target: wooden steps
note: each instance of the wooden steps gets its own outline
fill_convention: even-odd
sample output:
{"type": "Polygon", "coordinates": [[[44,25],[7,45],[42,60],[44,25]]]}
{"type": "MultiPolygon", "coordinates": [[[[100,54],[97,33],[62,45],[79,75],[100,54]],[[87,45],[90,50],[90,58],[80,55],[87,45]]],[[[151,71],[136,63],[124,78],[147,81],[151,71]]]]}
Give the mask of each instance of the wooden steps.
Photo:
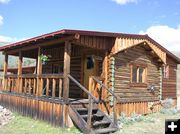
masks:
{"type": "Polygon", "coordinates": [[[97,130],[96,129],[95,134],[103,134],[112,133],[117,131],[117,128],[105,128],[97,130]]]}
{"type": "MultiPolygon", "coordinates": [[[[117,126],[112,122],[110,118],[95,105],[94,104],[92,111],[92,116],[91,121],[92,119],[91,125],[91,129],[89,133],[92,134],[105,134],[112,133],[118,130],[117,126]]],[[[87,102],[84,103],[82,102],[78,103],[71,103],[69,109],[70,116],[73,121],[79,128],[83,133],[87,134],[88,130],[87,127],[88,109],[87,102]]]]}

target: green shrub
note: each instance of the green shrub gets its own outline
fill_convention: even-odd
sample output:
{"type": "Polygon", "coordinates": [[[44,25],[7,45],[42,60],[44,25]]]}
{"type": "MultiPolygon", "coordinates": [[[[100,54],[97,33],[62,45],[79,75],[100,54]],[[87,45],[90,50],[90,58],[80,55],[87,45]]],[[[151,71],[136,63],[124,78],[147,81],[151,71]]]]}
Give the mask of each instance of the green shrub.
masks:
{"type": "Polygon", "coordinates": [[[161,104],[164,109],[168,109],[173,107],[174,101],[173,99],[167,98],[169,99],[161,100],[161,104]]]}
{"type": "Polygon", "coordinates": [[[118,121],[119,126],[121,127],[125,124],[126,125],[130,125],[137,122],[150,122],[154,123],[155,121],[155,119],[149,117],[143,116],[144,115],[134,113],[129,117],[126,116],[125,113],[121,113],[118,121]]]}
{"type": "Polygon", "coordinates": [[[167,109],[168,108],[162,108],[160,111],[160,113],[165,114],[170,114],[174,115],[175,114],[180,113],[180,110],[179,110],[175,108],[171,108],[167,109]]]}

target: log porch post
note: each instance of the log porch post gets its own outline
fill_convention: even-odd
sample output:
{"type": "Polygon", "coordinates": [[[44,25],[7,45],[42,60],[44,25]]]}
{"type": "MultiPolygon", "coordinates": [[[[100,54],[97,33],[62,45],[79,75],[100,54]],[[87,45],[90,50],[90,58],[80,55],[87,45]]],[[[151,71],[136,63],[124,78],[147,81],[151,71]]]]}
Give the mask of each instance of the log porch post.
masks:
{"type": "Polygon", "coordinates": [[[22,93],[22,77],[21,79],[22,71],[22,64],[23,60],[22,53],[23,52],[19,51],[18,65],[18,84],[17,89],[18,87],[17,91],[18,89],[18,93],[22,93]]]}
{"type": "MultiPolygon", "coordinates": [[[[103,72],[104,76],[105,80],[104,78],[104,83],[108,88],[108,52],[106,52],[105,55],[103,62],[103,72]]],[[[105,92],[104,91],[102,96],[105,97],[101,99],[105,99],[107,96],[108,95],[106,90],[104,90],[105,92]]]]}
{"type": "Polygon", "coordinates": [[[7,82],[6,78],[8,65],[8,54],[6,53],[3,55],[5,56],[4,61],[4,70],[3,75],[4,73],[3,78],[3,90],[7,90],[6,87],[7,89],[7,84],[6,80],[7,82]]]}
{"type": "Polygon", "coordinates": [[[70,74],[70,63],[71,49],[71,43],[68,41],[65,42],[64,55],[64,76],[63,91],[64,89],[63,93],[63,97],[65,101],[68,101],[69,95],[69,81],[68,74],[70,74]]]}
{"type": "Polygon", "coordinates": [[[71,43],[68,41],[65,42],[64,55],[64,74],[63,89],[63,98],[65,102],[65,104],[63,108],[63,119],[64,117],[63,121],[64,125],[62,126],[68,126],[69,122],[68,124],[68,115],[69,117],[68,112],[68,106],[66,104],[68,103],[69,95],[69,81],[68,74],[70,74],[70,64],[71,48],[71,43]]]}
{"type": "Polygon", "coordinates": [[[41,54],[41,47],[38,47],[38,53],[37,66],[37,86],[36,90],[37,88],[36,92],[36,96],[41,96],[42,95],[42,91],[41,80],[39,76],[40,75],[42,74],[42,67],[41,54]]]}

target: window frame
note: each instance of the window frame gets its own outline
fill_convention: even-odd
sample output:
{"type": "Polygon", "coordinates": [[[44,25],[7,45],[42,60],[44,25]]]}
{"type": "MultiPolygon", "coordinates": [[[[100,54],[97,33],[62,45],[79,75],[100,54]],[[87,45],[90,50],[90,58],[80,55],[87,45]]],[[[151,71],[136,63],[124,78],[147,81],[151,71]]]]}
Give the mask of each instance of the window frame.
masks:
{"type": "Polygon", "coordinates": [[[163,78],[165,79],[169,79],[170,72],[169,74],[170,68],[168,64],[166,64],[165,66],[164,64],[163,71],[163,78]]]}
{"type": "Polygon", "coordinates": [[[131,77],[130,83],[133,84],[139,84],[139,85],[143,84],[147,84],[147,65],[146,64],[142,64],[132,63],[134,64],[130,64],[131,74],[130,73],[131,77]],[[133,68],[136,67],[137,68],[136,77],[136,81],[137,82],[133,81],[133,68]],[[142,80],[142,82],[139,82],[140,78],[139,79],[140,74],[139,70],[142,68],[143,69],[142,80]]]}

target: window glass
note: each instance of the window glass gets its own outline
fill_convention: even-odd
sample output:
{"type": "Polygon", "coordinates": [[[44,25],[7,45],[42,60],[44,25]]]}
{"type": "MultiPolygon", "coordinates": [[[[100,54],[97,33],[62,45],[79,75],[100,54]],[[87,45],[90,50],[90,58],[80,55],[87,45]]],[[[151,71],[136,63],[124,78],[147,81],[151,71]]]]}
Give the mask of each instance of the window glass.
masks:
{"type": "Polygon", "coordinates": [[[139,83],[143,83],[144,82],[143,77],[144,68],[141,68],[140,66],[139,71],[139,83]]]}
{"type": "Polygon", "coordinates": [[[93,58],[94,57],[91,56],[87,57],[87,69],[92,69],[94,67],[94,63],[93,58]]]}
{"type": "Polygon", "coordinates": [[[134,83],[145,83],[145,76],[146,78],[145,74],[146,76],[145,71],[145,67],[144,67],[133,65],[132,68],[132,75],[131,73],[132,77],[130,78],[132,78],[131,82],[134,83]]]}
{"type": "Polygon", "coordinates": [[[133,69],[132,72],[133,70],[132,74],[133,72],[132,77],[132,82],[137,82],[137,71],[138,67],[134,67],[133,65],[133,69]]]}

